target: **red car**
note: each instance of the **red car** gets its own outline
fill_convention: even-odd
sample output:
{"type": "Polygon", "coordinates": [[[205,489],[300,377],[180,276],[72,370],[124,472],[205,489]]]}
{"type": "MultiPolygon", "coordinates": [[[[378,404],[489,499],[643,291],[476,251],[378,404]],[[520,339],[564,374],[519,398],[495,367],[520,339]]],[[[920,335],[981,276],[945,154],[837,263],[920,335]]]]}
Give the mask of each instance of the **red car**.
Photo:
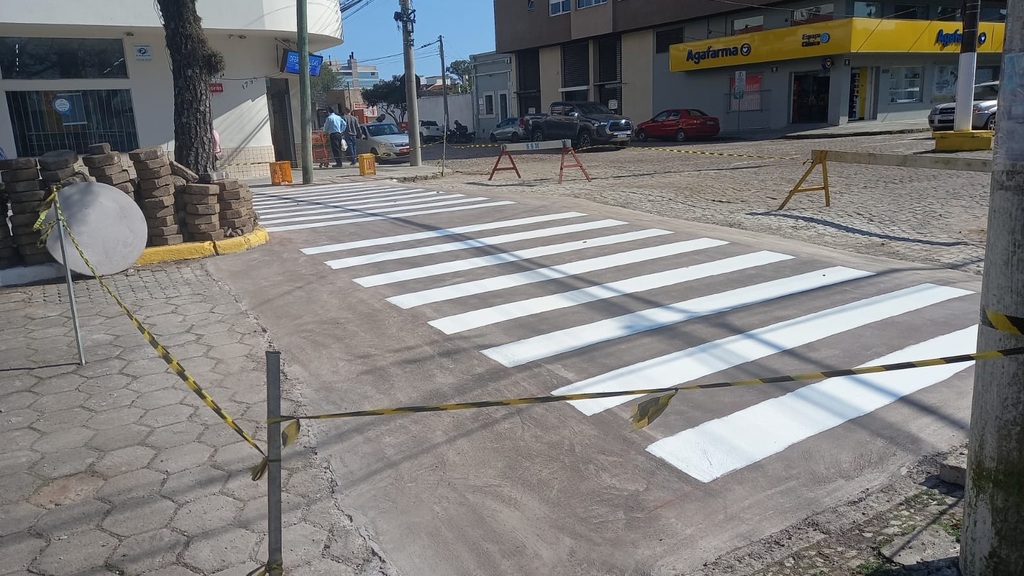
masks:
{"type": "Polygon", "coordinates": [[[680,142],[697,138],[710,138],[718,135],[720,131],[719,119],[697,109],[670,109],[661,112],[651,119],[637,125],[635,133],[637,141],[644,142],[650,139],[668,139],[680,142]]]}

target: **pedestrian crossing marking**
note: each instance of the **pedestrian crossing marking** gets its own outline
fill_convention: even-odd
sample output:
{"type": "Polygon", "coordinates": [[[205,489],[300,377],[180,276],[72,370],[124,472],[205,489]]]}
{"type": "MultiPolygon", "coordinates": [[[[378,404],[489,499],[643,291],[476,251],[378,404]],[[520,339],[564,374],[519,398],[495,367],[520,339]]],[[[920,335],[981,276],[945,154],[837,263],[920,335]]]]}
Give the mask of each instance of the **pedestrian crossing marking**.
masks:
{"type": "MultiPolygon", "coordinates": [[[[258,199],[254,197],[254,207],[259,208],[276,207],[294,208],[327,200],[344,201],[360,201],[369,199],[408,196],[412,193],[424,192],[424,189],[384,188],[375,188],[358,192],[340,194],[336,192],[322,192],[294,198],[284,198],[276,196],[266,199],[258,199]]],[[[426,191],[427,194],[440,194],[436,191],[426,191]]]]}
{"type": "Polygon", "coordinates": [[[290,217],[286,214],[282,217],[260,218],[261,222],[273,225],[286,223],[319,220],[335,218],[348,212],[350,215],[369,214],[375,215],[404,210],[427,209],[442,206],[446,206],[478,202],[486,199],[479,197],[470,197],[451,200],[435,201],[405,206],[394,206],[390,203],[385,207],[373,210],[359,210],[337,209],[328,214],[305,216],[290,217]]]}
{"type": "Polygon", "coordinates": [[[389,302],[406,309],[427,304],[451,300],[538,282],[574,276],[585,273],[607,269],[724,245],[725,241],[706,238],[696,239],[621,252],[567,263],[560,265],[514,273],[409,293],[387,298],[389,302]]]}
{"type": "Polygon", "coordinates": [[[634,277],[590,287],[513,302],[467,312],[430,321],[430,325],[448,334],[454,334],[498,323],[582,304],[651,290],[791,259],[792,256],[767,251],[763,251],[634,277]]]}
{"type": "MultiPolygon", "coordinates": [[[[839,377],[804,386],[785,395],[771,399],[661,439],[648,446],[646,451],[696,479],[705,483],[776,454],[801,441],[891,404],[903,397],[945,380],[975,364],[947,364],[914,369],[911,373],[887,372],[865,375],[839,377]]],[[[977,325],[916,344],[869,362],[863,366],[906,362],[918,359],[953,355],[975,350],[977,325]]]]}
{"type": "Polygon", "coordinates": [[[395,250],[326,261],[331,268],[338,269],[374,263],[461,250],[486,247],[530,239],[537,239],[620,226],[628,224],[620,220],[607,219],[598,221],[580,223],[487,237],[399,250],[395,250]]]}
{"type": "MultiPolygon", "coordinates": [[[[386,205],[390,202],[397,203],[405,203],[422,202],[425,197],[433,196],[437,198],[446,197],[451,198],[466,197],[462,194],[441,194],[429,191],[410,194],[390,194],[369,198],[360,198],[353,201],[337,201],[332,198],[309,202],[299,205],[264,208],[259,208],[260,214],[267,214],[298,210],[316,210],[327,211],[334,208],[363,207],[370,205],[386,205]]],[[[291,214],[301,214],[314,212],[294,212],[291,214]]]]}
{"type": "Polygon", "coordinates": [[[507,367],[513,367],[643,332],[654,330],[690,320],[741,308],[854,280],[869,277],[873,273],[842,267],[825,269],[730,290],[564,329],[485,349],[482,353],[507,367]]]}
{"type": "MultiPolygon", "coordinates": [[[[617,369],[555,390],[555,394],[627,390],[637,382],[644,382],[646,387],[657,388],[673,386],[721,371],[876,322],[972,293],[966,290],[929,284],[921,284],[781,322],[617,369]]],[[[614,407],[628,400],[623,397],[570,402],[584,414],[592,415],[614,407]]]]}
{"type": "Polygon", "coordinates": [[[512,201],[494,201],[466,206],[459,206],[425,210],[418,210],[387,215],[379,215],[318,222],[310,222],[301,224],[281,225],[273,226],[262,223],[267,232],[280,232],[336,226],[382,220],[405,218],[413,216],[455,212],[516,204],[512,201]]]}
{"type": "Polygon", "coordinates": [[[649,229],[608,236],[600,237],[516,251],[422,266],[391,272],[356,278],[355,282],[365,287],[376,286],[485,267],[535,258],[644,239],[672,233],[668,230],[649,229]]]}
{"type": "Polygon", "coordinates": [[[558,220],[576,218],[587,215],[579,212],[565,212],[539,216],[491,222],[436,230],[360,240],[301,249],[302,254],[311,255],[406,242],[483,231],[548,222],[558,220]]]}

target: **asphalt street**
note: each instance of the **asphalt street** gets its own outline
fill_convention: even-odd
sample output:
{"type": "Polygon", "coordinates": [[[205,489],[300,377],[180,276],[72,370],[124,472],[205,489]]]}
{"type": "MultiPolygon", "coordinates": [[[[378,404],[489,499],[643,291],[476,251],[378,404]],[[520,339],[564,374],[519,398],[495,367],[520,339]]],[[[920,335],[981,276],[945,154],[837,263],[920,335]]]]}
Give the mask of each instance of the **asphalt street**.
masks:
{"type": "MultiPolygon", "coordinates": [[[[486,189],[486,196],[381,182],[264,189],[253,200],[272,242],[258,250],[209,261],[210,272],[230,285],[275,337],[289,377],[302,388],[302,414],[575,392],[621,390],[740,379],[912,360],[974,351],[979,285],[978,276],[830,249],[752,232],[664,218],[575,198],[524,198],[511,189],[486,189]]],[[[318,453],[331,460],[343,509],[364,520],[395,568],[403,574],[674,574],[691,572],[718,556],[855,496],[921,456],[961,443],[968,423],[972,367],[961,364],[830,380],[680,392],[660,419],[645,430],[632,431],[628,413],[641,398],[630,397],[538,406],[316,422],[306,425],[318,453]]]]}

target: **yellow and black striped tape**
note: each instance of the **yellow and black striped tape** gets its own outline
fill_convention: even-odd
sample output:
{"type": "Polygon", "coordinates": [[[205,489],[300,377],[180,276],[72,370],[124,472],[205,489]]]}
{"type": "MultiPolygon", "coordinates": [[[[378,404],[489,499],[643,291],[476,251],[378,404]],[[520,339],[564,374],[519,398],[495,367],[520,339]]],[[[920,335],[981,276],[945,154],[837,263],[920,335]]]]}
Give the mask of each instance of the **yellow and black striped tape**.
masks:
{"type": "Polygon", "coordinates": [[[737,153],[717,152],[687,149],[656,147],[637,147],[638,149],[665,152],[726,157],[762,159],[771,160],[795,160],[799,158],[795,157],[783,157],[763,155],[737,153]]]}
{"type": "Polygon", "coordinates": [[[71,229],[67,226],[60,205],[59,200],[54,193],[51,197],[56,213],[56,221],[63,225],[78,253],[103,290],[111,297],[122,311],[126,314],[138,331],[170,368],[214,413],[251,446],[263,456],[263,460],[252,469],[252,480],[259,480],[266,471],[268,463],[266,454],[250,435],[241,428],[214,400],[156,338],[103,280],[86,256],[71,229]]]}
{"type": "Polygon", "coordinates": [[[285,435],[288,443],[298,435],[300,420],[320,420],[451,411],[497,407],[530,405],[650,394],[667,395],[645,401],[635,406],[631,419],[635,427],[641,428],[653,422],[664,410],[673,396],[680,391],[702,390],[776,383],[826,379],[844,376],[858,375],[984,360],[1020,355],[1024,355],[1024,346],[1005,349],[889,364],[742,380],[648,389],[527,397],[498,400],[430,405],[418,405],[305,416],[285,415],[269,420],[270,423],[290,422],[285,435]]]}
{"type": "Polygon", "coordinates": [[[981,324],[988,327],[1004,332],[1020,336],[1024,334],[1024,318],[1006,315],[1001,313],[989,310],[983,310],[981,314],[981,324]]]}

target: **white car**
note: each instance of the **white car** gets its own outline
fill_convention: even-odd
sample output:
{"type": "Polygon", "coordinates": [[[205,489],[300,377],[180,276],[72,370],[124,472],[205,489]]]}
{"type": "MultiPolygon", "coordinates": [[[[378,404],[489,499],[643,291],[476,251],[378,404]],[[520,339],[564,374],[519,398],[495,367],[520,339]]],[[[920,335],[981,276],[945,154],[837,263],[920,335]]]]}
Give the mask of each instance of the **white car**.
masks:
{"type": "MultiPolygon", "coordinates": [[[[999,81],[993,81],[976,85],[974,90],[971,122],[973,130],[995,130],[999,87],[999,81]]],[[[953,102],[939,105],[933,108],[928,117],[929,125],[933,131],[950,130],[954,128],[954,121],[956,104],[953,102]]]]}
{"type": "Polygon", "coordinates": [[[443,129],[436,121],[424,120],[419,120],[420,130],[420,138],[421,142],[436,141],[443,139],[443,129]]]}
{"type": "Polygon", "coordinates": [[[373,154],[379,162],[390,161],[404,161],[408,159],[410,152],[409,135],[401,131],[396,124],[388,122],[374,122],[361,125],[360,130],[362,137],[357,140],[357,152],[361,154],[368,153],[373,154]]]}

